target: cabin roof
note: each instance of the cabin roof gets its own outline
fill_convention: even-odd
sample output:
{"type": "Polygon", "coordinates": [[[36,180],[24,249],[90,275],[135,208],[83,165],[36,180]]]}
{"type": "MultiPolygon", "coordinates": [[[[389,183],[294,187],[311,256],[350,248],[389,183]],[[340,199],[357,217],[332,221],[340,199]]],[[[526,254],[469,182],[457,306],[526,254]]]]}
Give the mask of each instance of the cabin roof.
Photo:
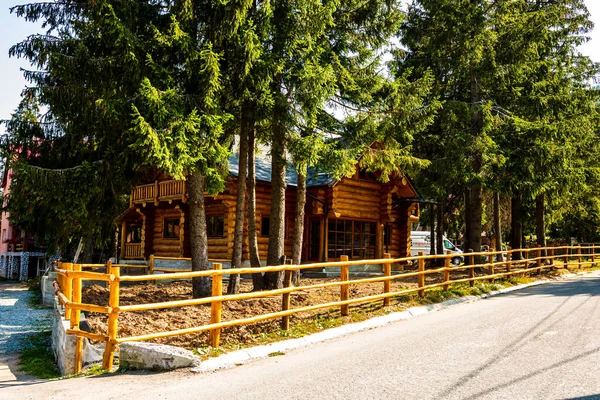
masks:
{"type": "MultiPolygon", "coordinates": [[[[256,154],[255,161],[255,165],[256,181],[271,182],[271,162],[270,155],[265,152],[261,152],[256,154]]],[[[309,168],[307,179],[307,187],[312,187],[333,185],[338,182],[330,174],[322,172],[318,172],[313,168],[309,168]]],[[[289,160],[286,170],[286,184],[290,186],[297,186],[297,175],[293,164],[289,160]]],[[[239,159],[237,154],[232,154],[229,158],[229,173],[233,176],[238,176],[239,172],[239,159]]]]}

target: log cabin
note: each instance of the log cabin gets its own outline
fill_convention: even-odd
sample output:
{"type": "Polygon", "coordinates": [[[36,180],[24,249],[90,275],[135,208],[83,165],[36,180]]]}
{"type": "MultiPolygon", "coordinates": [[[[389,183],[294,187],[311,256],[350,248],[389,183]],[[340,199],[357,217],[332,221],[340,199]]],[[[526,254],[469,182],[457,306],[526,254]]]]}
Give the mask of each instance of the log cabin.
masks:
{"type": "MultiPolygon", "coordinates": [[[[311,171],[307,177],[307,195],[302,257],[303,262],[338,261],[343,254],[353,260],[382,258],[384,253],[390,253],[393,258],[410,256],[410,239],[411,223],[418,221],[419,207],[416,201],[417,193],[407,176],[394,175],[386,184],[377,180],[378,174],[359,169],[357,164],[355,175],[337,180],[327,173],[311,171]]],[[[130,206],[115,220],[120,228],[120,255],[122,260],[147,260],[151,254],[160,257],[190,257],[189,223],[186,185],[185,181],[174,180],[162,173],[156,172],[152,182],[135,187],[130,198],[130,206]]],[[[232,255],[236,206],[238,163],[236,155],[229,159],[230,168],[224,191],[215,196],[205,195],[209,259],[231,260],[232,255]]],[[[256,200],[259,255],[262,261],[266,259],[269,236],[269,220],[271,197],[271,167],[269,158],[256,156],[256,200]]],[[[293,167],[288,166],[286,180],[285,256],[291,258],[295,210],[297,176],[293,167]]],[[[246,265],[249,258],[246,220],[242,257],[246,265]]]]}

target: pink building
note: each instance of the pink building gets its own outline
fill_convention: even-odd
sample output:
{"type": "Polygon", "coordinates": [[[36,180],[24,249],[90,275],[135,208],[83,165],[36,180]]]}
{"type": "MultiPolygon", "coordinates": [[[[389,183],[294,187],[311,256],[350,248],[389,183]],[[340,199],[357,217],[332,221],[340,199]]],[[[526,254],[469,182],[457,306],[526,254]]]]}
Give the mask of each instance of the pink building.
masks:
{"type": "MultiPolygon", "coordinates": [[[[20,281],[24,281],[35,277],[45,270],[46,260],[46,254],[35,249],[33,240],[9,222],[9,212],[2,212],[0,219],[0,276],[10,279],[16,279],[20,281]]],[[[12,179],[12,170],[4,170],[1,187],[3,198],[3,206],[6,206],[6,197],[10,192],[10,187],[12,179]]]]}

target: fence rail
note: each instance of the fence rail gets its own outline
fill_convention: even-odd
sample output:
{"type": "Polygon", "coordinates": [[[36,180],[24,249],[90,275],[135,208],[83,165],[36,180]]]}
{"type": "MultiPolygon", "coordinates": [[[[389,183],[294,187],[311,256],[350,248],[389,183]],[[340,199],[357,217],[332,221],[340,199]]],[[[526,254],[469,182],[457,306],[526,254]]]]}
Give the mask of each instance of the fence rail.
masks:
{"type": "Polygon", "coordinates": [[[574,257],[577,268],[595,263],[598,245],[590,244],[585,246],[568,246],[471,253],[464,254],[466,261],[464,265],[450,267],[451,254],[425,256],[421,253],[417,256],[393,259],[387,253],[383,259],[350,261],[343,255],[341,261],[298,265],[287,265],[250,268],[222,269],[221,263],[213,261],[213,269],[204,271],[182,271],[165,274],[155,274],[154,261],[162,258],[151,256],[149,266],[122,264],[82,264],[58,263],[55,269],[57,273],[55,291],[60,301],[65,307],[65,318],[71,320],[71,328],[66,332],[77,336],[76,359],[76,373],[81,369],[82,341],[84,337],[106,343],[102,367],[109,372],[112,368],[115,346],[123,342],[149,340],[166,337],[208,331],[211,346],[218,347],[222,328],[280,318],[282,329],[288,329],[290,315],[326,308],[339,307],[342,315],[349,315],[349,305],[383,300],[383,306],[389,306],[392,297],[415,293],[422,297],[426,290],[442,287],[446,291],[452,284],[469,283],[472,287],[476,281],[485,280],[492,282],[496,279],[521,274],[526,274],[554,267],[557,260],[562,261],[567,267],[574,257]],[[209,324],[189,328],[125,337],[117,337],[118,317],[120,313],[152,310],[196,305],[211,304],[211,319],[209,324]],[[155,281],[165,279],[187,279],[196,277],[212,277],[212,296],[205,298],[120,306],[120,282],[155,281]],[[226,295],[222,293],[223,276],[231,274],[252,274],[278,271],[285,272],[284,287],[268,291],[226,295]],[[282,311],[228,321],[221,321],[221,310],[223,302],[277,296],[282,295],[282,311]],[[335,301],[290,309],[290,293],[327,287],[340,287],[340,299],[335,301]],[[292,287],[291,272],[322,267],[340,267],[340,280],[336,281],[292,287]],[[83,304],[81,298],[81,281],[85,279],[106,281],[111,290],[108,305],[83,304]],[[105,335],[79,331],[80,310],[108,314],[108,329],[105,335]],[[350,280],[348,267],[363,264],[381,264],[384,275],[350,280]],[[350,299],[349,285],[359,285],[369,283],[382,283],[382,293],[350,299]],[[391,287],[391,281],[417,277],[417,287],[393,291],[391,287]],[[416,264],[416,270],[392,274],[392,263],[416,264]],[[148,275],[121,275],[121,268],[148,268],[148,275]],[[451,280],[452,271],[467,271],[469,277],[451,280]],[[441,282],[426,284],[425,277],[437,274],[442,276],[441,282]],[[84,268],[105,268],[105,272],[83,271],[84,268]],[[441,259],[444,266],[435,266],[441,259]],[[483,270],[487,271],[481,275],[476,274],[483,270]],[[432,266],[426,268],[428,261],[432,266]]]}

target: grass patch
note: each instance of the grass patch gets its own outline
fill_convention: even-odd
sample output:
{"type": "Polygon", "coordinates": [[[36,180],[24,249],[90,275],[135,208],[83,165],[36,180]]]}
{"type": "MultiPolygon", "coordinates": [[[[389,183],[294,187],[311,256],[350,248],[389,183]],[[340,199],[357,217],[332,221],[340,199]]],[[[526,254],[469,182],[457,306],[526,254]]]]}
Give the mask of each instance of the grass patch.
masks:
{"type": "Polygon", "coordinates": [[[276,352],[269,353],[268,356],[268,357],[272,357],[281,356],[285,354],[286,353],[284,353],[280,351],[276,351],[276,352]]]}
{"type": "Polygon", "coordinates": [[[20,356],[19,367],[20,371],[32,376],[43,379],[54,379],[62,377],[54,361],[54,355],[51,349],[51,331],[44,331],[33,334],[28,337],[28,345],[21,351],[20,356]]]}

